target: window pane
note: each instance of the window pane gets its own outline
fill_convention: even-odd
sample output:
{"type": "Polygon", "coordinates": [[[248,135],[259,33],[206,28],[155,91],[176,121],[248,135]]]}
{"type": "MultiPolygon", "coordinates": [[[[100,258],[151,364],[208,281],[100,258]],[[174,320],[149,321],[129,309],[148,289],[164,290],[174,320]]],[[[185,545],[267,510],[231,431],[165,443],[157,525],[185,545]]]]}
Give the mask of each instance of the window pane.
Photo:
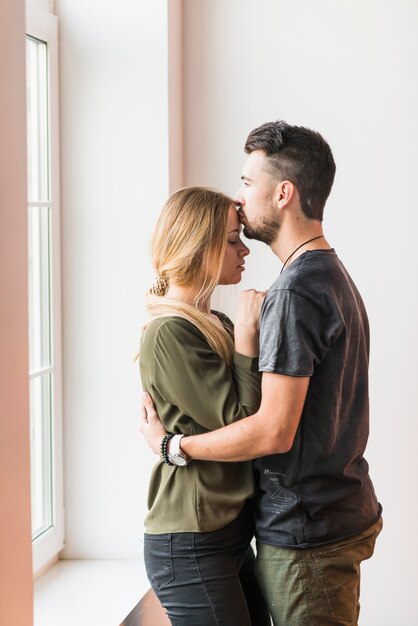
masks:
{"type": "Polygon", "coordinates": [[[51,221],[52,211],[49,201],[50,162],[49,157],[49,131],[50,123],[48,105],[49,76],[48,71],[48,49],[46,43],[27,36],[27,121],[28,143],[28,205],[29,299],[29,344],[31,455],[32,523],[32,535],[34,539],[53,526],[53,466],[52,459],[53,427],[53,407],[52,396],[54,376],[52,366],[52,291],[51,275],[52,261],[51,238],[51,221]]]}
{"type": "Polygon", "coordinates": [[[51,410],[52,376],[49,372],[31,379],[30,384],[30,412],[31,434],[31,485],[32,507],[32,537],[35,538],[51,527],[53,522],[52,507],[52,476],[51,472],[52,464],[51,410]]]}
{"type": "Polygon", "coordinates": [[[29,202],[41,202],[49,200],[49,169],[48,165],[49,153],[48,128],[48,78],[47,55],[47,43],[27,37],[27,56],[27,127],[28,149],[28,188],[29,202]]]}
{"type": "Polygon", "coordinates": [[[28,219],[29,231],[28,235],[29,243],[29,356],[31,372],[51,365],[51,282],[50,278],[51,260],[50,232],[51,212],[49,207],[30,207],[28,219]]]}

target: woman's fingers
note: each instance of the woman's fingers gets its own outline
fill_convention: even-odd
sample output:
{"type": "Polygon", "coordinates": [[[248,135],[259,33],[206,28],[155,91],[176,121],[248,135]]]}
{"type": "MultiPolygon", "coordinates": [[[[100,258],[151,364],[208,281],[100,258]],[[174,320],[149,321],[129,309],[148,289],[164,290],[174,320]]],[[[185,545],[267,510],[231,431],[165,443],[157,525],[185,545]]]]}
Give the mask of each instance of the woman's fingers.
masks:
{"type": "Polygon", "coordinates": [[[161,422],[157,413],[152,399],[148,393],[144,392],[143,397],[144,408],[146,415],[146,422],[151,423],[156,421],[161,422]]]}
{"type": "Polygon", "coordinates": [[[250,289],[242,292],[240,296],[237,313],[237,317],[236,324],[254,324],[258,325],[261,309],[266,293],[265,291],[258,291],[254,289],[250,289]]]}
{"type": "Polygon", "coordinates": [[[150,448],[158,455],[160,451],[161,441],[166,433],[165,429],[160,420],[151,397],[145,391],[142,395],[142,401],[140,404],[140,431],[150,448]]]}

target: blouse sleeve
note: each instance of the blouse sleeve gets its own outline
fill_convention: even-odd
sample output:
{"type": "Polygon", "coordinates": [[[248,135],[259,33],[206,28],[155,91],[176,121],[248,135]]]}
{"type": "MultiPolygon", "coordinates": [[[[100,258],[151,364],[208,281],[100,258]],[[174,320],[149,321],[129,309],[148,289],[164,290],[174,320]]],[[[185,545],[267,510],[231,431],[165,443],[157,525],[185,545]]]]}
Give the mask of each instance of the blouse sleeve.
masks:
{"type": "MultiPolygon", "coordinates": [[[[167,402],[178,407],[180,411],[208,430],[213,430],[257,411],[261,399],[260,382],[261,376],[258,371],[258,360],[235,353],[232,370],[210,347],[198,329],[185,319],[172,317],[166,320],[158,326],[152,341],[144,343],[145,353],[141,350],[141,359],[152,359],[152,366],[150,380],[160,396],[167,402]]],[[[153,389],[147,389],[152,396],[153,389]]]]}

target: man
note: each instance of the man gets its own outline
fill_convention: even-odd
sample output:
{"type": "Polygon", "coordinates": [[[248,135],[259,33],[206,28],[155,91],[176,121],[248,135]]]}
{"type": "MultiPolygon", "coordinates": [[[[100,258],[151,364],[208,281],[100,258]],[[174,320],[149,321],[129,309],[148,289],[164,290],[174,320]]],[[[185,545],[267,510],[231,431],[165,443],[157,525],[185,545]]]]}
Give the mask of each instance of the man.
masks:
{"type": "MultiPolygon", "coordinates": [[[[276,626],[358,625],[360,562],[372,556],[376,538],[382,528],[381,508],[376,498],[364,454],[369,431],[368,390],[369,329],[366,312],[360,295],[346,270],[324,237],[322,228],[323,210],[334,180],[335,164],[330,147],[318,133],[280,121],[265,124],[250,133],[245,146],[248,157],[241,176],[243,184],[236,197],[245,236],[265,242],[283,263],[282,271],[267,293],[261,315],[259,368],[262,373],[262,401],[257,413],[211,433],[181,438],[180,463],[191,459],[233,461],[254,459],[260,486],[256,516],[257,558],[258,575],[276,626]]],[[[141,428],[153,450],[157,451],[164,433],[149,397],[145,396],[141,428]]]]}

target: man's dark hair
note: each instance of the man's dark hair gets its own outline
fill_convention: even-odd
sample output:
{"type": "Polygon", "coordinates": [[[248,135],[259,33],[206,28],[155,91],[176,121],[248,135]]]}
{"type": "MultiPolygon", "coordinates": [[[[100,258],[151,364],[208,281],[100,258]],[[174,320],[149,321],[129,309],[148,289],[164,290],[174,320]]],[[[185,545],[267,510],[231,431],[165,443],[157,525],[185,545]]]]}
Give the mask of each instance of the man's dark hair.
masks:
{"type": "Polygon", "coordinates": [[[280,120],[274,122],[266,123],[250,132],[245,145],[245,152],[249,154],[256,150],[263,150],[267,158],[271,175],[279,180],[288,180],[294,184],[298,190],[302,210],[307,218],[322,221],[324,206],[331,190],[334,179],[336,167],[330,147],[320,134],[307,128],[290,125],[280,120]]]}

